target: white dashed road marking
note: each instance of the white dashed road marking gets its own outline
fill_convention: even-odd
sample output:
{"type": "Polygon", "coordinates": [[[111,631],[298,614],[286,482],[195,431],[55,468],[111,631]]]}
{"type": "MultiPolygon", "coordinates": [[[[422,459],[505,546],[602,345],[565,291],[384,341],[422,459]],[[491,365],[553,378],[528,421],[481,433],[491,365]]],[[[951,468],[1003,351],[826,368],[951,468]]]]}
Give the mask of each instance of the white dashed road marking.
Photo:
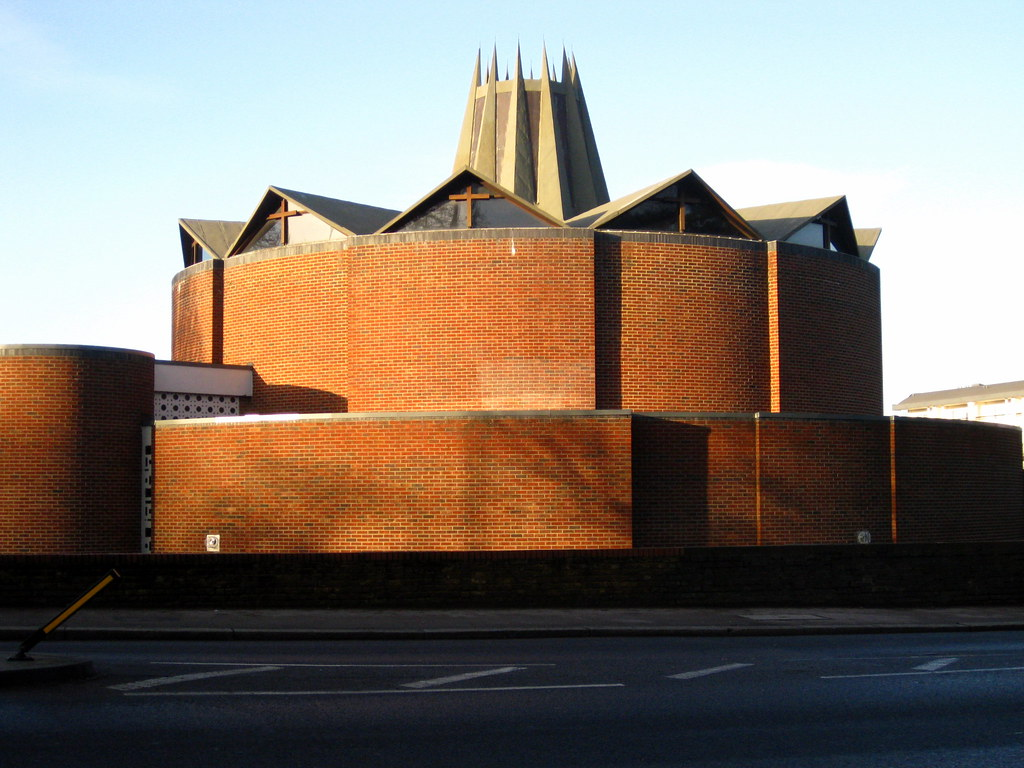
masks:
{"type": "Polygon", "coordinates": [[[1020,671],[1024,670],[1022,666],[1015,667],[966,669],[926,671],[863,674],[822,676],[821,679],[843,679],[866,678],[897,677],[904,676],[939,675],[960,674],[985,673],[1020,671]]]}
{"type": "Polygon", "coordinates": [[[484,693],[609,688],[620,688],[625,686],[621,683],[604,683],[596,684],[520,686],[465,688],[386,689],[382,690],[328,690],[294,691],[191,691],[126,693],[126,696],[170,697],[203,696],[332,696],[439,694],[452,693],[484,693]]]}
{"type": "Polygon", "coordinates": [[[443,685],[487,676],[511,673],[523,669],[523,667],[512,666],[504,667],[473,672],[469,672],[456,675],[413,682],[403,684],[404,688],[420,689],[443,685]]]}
{"type": "Polygon", "coordinates": [[[915,670],[927,672],[934,672],[952,664],[960,659],[953,657],[951,658],[940,658],[914,667],[915,670]]]}
{"type": "Polygon", "coordinates": [[[670,675],[668,677],[672,679],[687,680],[697,678],[748,667],[754,665],[747,663],[736,663],[727,665],[670,675]]]}
{"type": "Polygon", "coordinates": [[[280,670],[279,666],[256,666],[189,674],[174,676],[154,678],[128,683],[111,686],[109,688],[120,691],[130,691],[204,679],[280,670]]]}

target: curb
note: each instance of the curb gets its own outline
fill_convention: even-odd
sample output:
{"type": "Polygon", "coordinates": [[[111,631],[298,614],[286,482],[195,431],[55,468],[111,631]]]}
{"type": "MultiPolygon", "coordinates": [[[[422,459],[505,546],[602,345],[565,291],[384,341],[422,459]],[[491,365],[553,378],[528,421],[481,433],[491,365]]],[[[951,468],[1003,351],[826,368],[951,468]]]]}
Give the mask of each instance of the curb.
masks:
{"type": "MultiPolygon", "coordinates": [[[[734,626],[730,625],[635,627],[597,626],[533,628],[529,627],[420,629],[323,629],[207,628],[65,628],[51,638],[58,641],[357,641],[384,640],[464,640],[611,637],[737,637],[865,634],[1018,631],[1024,630],[1024,622],[991,623],[866,625],[861,624],[778,626],[734,626]]],[[[33,630],[27,628],[0,627],[0,641],[22,639],[33,630]]]]}

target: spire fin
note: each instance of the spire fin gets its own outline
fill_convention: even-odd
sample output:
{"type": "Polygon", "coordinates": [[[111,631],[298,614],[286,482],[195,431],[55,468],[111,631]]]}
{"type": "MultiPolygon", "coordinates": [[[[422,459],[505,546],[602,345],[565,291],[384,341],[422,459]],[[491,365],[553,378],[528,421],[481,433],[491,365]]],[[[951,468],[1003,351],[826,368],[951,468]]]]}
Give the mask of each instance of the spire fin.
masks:
{"type": "Polygon", "coordinates": [[[475,120],[477,91],[480,85],[481,52],[478,48],[466,109],[464,115],[453,171],[464,167],[473,165],[474,124],[475,120]]]}

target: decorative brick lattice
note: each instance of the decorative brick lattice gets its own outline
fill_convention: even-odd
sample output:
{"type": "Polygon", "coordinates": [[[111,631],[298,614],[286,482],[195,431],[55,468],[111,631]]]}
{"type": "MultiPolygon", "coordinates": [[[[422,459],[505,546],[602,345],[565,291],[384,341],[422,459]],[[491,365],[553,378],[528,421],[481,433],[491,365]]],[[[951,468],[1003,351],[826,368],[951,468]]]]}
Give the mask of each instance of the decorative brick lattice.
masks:
{"type": "Polygon", "coordinates": [[[154,398],[154,420],[160,420],[194,418],[204,418],[236,415],[240,414],[239,400],[238,396],[189,394],[183,393],[156,392],[154,398]]]}

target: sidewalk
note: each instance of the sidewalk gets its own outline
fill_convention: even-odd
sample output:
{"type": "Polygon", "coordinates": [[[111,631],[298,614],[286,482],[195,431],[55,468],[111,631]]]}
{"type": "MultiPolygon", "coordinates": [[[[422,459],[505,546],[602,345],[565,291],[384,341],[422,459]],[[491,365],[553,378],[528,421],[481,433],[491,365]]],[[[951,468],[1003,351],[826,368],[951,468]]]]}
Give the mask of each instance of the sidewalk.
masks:
{"type": "MultiPolygon", "coordinates": [[[[121,610],[84,608],[52,633],[42,645],[55,640],[301,640],[512,638],[523,637],[774,635],[890,632],[1024,630],[1024,606],[996,607],[878,609],[870,608],[683,608],[442,610],[121,610]]],[[[0,641],[17,643],[53,618],[57,610],[0,608],[0,641]]]]}

